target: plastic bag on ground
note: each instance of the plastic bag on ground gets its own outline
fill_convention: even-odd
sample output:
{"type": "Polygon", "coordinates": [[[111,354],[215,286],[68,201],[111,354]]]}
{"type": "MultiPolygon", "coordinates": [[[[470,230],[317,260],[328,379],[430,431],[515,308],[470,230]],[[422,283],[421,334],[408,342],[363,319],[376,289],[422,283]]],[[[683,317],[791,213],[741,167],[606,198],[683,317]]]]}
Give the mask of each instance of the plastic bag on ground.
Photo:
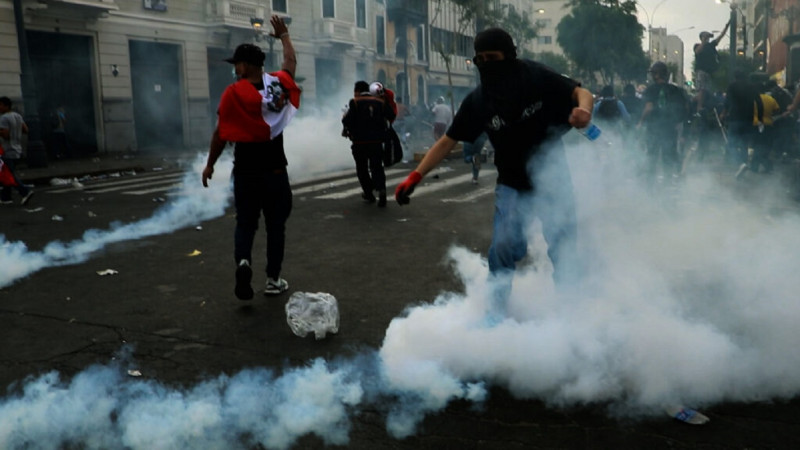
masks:
{"type": "Polygon", "coordinates": [[[327,333],[338,333],[339,321],[338,305],[336,299],[330,294],[321,292],[317,293],[295,292],[290,297],[285,307],[287,318],[287,322],[294,334],[304,338],[308,333],[313,332],[316,339],[323,339],[327,333]]]}

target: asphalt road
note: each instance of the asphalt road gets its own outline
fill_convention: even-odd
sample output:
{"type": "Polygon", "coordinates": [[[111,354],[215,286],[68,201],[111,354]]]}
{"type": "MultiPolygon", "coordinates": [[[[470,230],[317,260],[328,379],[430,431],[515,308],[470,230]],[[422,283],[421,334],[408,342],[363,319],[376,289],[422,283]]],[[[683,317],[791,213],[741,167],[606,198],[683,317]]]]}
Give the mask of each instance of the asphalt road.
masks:
{"type": "MultiPolygon", "coordinates": [[[[6,399],[14,398],[33,376],[55,370],[67,381],[93,364],[122,363],[131,381],[150,380],[179,392],[224,374],[233,375],[252,368],[288,369],[308,366],[316,357],[329,361],[367,355],[381,346],[388,325],[411,305],[432,301],[441,292],[464,290],[445,258],[453,243],[484,255],[490,241],[493,179],[488,170],[479,185],[469,184],[468,166],[454,158],[425,183],[444,187],[427,195],[420,192],[406,208],[391,203],[384,209],[362,203],[358,196],[341,194],[352,187],[353,176],[294,185],[294,208],[288,224],[283,276],[291,283],[289,293],[242,302],[233,297],[232,232],[235,220],[230,206],[219,217],[187,223],[171,231],[113,243],[85,251],[86,261],[42,268],[0,290],[0,385],[9,387],[6,399]],[[338,299],[341,319],[339,333],[322,340],[294,336],[285,322],[284,303],[293,291],[328,292],[338,299]],[[132,359],[120,358],[119,353],[130,344],[132,359]],[[118,272],[113,275],[98,275],[107,268],[118,272]]],[[[567,407],[548,406],[539,401],[514,399],[505,389],[491,388],[489,399],[479,409],[467,401],[455,401],[442,410],[427,415],[414,434],[401,440],[387,434],[385,402],[351,410],[347,443],[325,442],[311,433],[289,442],[291,448],[487,448],[797,448],[800,443],[800,405],[798,401],[720,404],[703,411],[712,418],[711,424],[694,427],[660,416],[638,420],[609,418],[603,404],[567,407]]],[[[91,184],[109,181],[98,179],[78,190],[39,188],[32,205],[0,211],[0,228],[8,242],[24,241],[29,252],[37,252],[53,241],[86,242],[88,229],[110,230],[150,218],[155,210],[176,201],[169,191],[131,194],[134,188],[101,192],[91,184]]],[[[262,285],[264,235],[259,232],[254,247],[255,287],[262,285]]],[[[412,166],[398,166],[389,178],[402,177],[412,166]]],[[[46,448],[43,436],[28,436],[28,440],[46,448]]],[[[66,442],[67,448],[83,448],[80,440],[66,442]]],[[[18,421],[10,429],[23,427],[18,421]]]]}

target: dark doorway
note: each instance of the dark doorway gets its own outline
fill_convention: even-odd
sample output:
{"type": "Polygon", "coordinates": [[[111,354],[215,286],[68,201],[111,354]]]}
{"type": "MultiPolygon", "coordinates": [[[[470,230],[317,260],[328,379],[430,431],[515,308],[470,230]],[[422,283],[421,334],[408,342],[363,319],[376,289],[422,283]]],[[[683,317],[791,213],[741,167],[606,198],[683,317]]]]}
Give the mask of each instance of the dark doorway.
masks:
{"type": "Polygon", "coordinates": [[[181,104],[180,69],[180,49],[179,45],[129,40],[135,131],[139,149],[147,149],[177,147],[183,147],[183,118],[181,104]]]}
{"type": "Polygon", "coordinates": [[[34,31],[26,31],[37,93],[42,136],[52,157],[55,140],[53,130],[57,123],[56,110],[59,106],[63,107],[66,120],[64,127],[69,152],[63,156],[78,156],[97,152],[98,148],[95,122],[94,97],[92,79],[92,65],[93,43],[91,37],[75,35],[34,31]]]}
{"type": "MultiPolygon", "coordinates": [[[[315,59],[316,89],[316,97],[318,107],[325,108],[336,108],[340,101],[337,94],[341,92],[347,92],[349,88],[347,88],[342,84],[341,77],[341,61],[329,59],[315,59]]],[[[352,80],[346,84],[351,87],[356,80],[352,80]]]]}
{"type": "Polygon", "coordinates": [[[211,127],[216,126],[217,114],[217,110],[221,96],[225,89],[231,84],[236,81],[236,77],[233,65],[224,60],[232,55],[232,51],[218,48],[207,48],[209,86],[209,103],[211,123],[211,127]]]}

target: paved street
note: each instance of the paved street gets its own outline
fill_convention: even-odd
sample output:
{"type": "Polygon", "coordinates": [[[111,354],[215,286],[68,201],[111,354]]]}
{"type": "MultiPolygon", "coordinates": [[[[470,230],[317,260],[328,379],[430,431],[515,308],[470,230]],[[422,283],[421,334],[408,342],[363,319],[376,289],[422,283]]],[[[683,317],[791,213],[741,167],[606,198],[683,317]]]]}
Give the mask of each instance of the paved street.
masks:
{"type": "MultiPolygon", "coordinates": [[[[797,399],[767,401],[748,383],[708,397],[709,425],[689,426],[653,413],[616,416],[611,412],[626,405],[613,397],[585,394],[596,401],[570,401],[558,387],[518,389],[533,379],[508,380],[504,368],[482,369],[440,356],[466,383],[487,382],[487,401],[478,403],[453,397],[449,403],[426,407],[414,432],[403,439],[387,430],[387,420],[402,402],[415,403],[398,392],[381,390],[373,359],[387,338],[387,329],[415,322],[394,320],[448,292],[463,295],[466,283],[446,255],[453,244],[484,257],[490,240],[494,174],[487,165],[477,186],[470,183],[469,167],[456,156],[426,178],[406,208],[391,203],[384,209],[362,204],[352,169],[293,184],[294,206],[287,228],[287,252],[282,276],[291,283],[288,294],[242,302],[233,297],[232,207],[224,207],[219,214],[203,209],[225,196],[225,178],[215,178],[208,190],[199,189],[199,173],[187,165],[160,164],[143,158],[105,167],[115,177],[95,176],[74,184],[39,186],[32,203],[0,209],[0,230],[7,243],[25,242],[26,251],[4,252],[26,276],[14,277],[0,291],[0,384],[13,387],[0,403],[0,417],[16,417],[0,427],[0,442],[26,442],[48,448],[44,443],[63,438],[66,448],[84,448],[78,416],[97,414],[98,447],[148,448],[148,442],[169,442],[187,449],[226,443],[247,448],[459,448],[796,448],[800,443],[800,403],[797,399]],[[322,340],[292,335],[282,308],[292,292],[328,292],[338,299],[341,320],[339,332],[322,340]],[[53,390],[72,394],[45,404],[30,377],[57,370],[66,383],[79,373],[98,389],[83,390],[76,384],[53,390]],[[349,375],[328,385],[293,385],[289,373],[314,374],[318,357],[332,374],[338,369],[349,375]],[[114,399],[110,418],[101,407],[80,409],[80,398],[114,399]],[[227,415],[236,414],[229,435],[216,435],[227,415]],[[121,369],[116,375],[87,371],[94,364],[121,369]],[[348,403],[347,386],[363,389],[361,400],[348,403]],[[141,399],[163,399],[156,410],[144,407],[141,399]],[[314,408],[330,395],[335,408],[314,408]],[[46,415],[49,427],[36,427],[34,418],[46,415]],[[24,428],[22,441],[2,440],[24,428]],[[735,389],[754,394],[745,402],[735,389]],[[223,400],[238,399],[227,410],[223,400]],[[46,262],[36,267],[39,251],[46,262]],[[48,404],[49,414],[35,407],[48,404]],[[64,248],[47,247],[58,240],[64,248]],[[143,165],[135,175],[127,169],[143,165]],[[97,274],[111,268],[116,274],[97,274]]],[[[758,222],[781,238],[783,228],[768,225],[796,219],[790,176],[753,174],[736,183],[729,172],[711,173],[740,202],[754,205],[758,222]]],[[[548,308],[524,326],[504,328],[504,347],[517,348],[541,362],[538,355],[563,349],[558,339],[541,343],[523,339],[538,320],[547,326],[548,308]]],[[[486,349],[445,316],[428,324],[444,329],[437,339],[451,339],[464,355],[482,358],[506,351],[501,347],[486,349]]],[[[695,187],[691,174],[684,190],[669,188],[664,205],[694,205],[701,200],[684,194],[695,187]]],[[[409,351],[435,355],[442,343],[408,335],[409,351]]],[[[395,186],[414,165],[403,163],[387,171],[388,186],[395,186]]],[[[264,235],[259,232],[254,248],[254,267],[263,267],[264,235]]],[[[800,375],[794,354],[788,354],[785,377],[800,375]]],[[[785,318],[798,319],[794,299],[786,299],[785,318]]],[[[577,168],[576,189],[583,192],[590,180],[577,168]]],[[[663,265],[671,263],[668,249],[654,249],[663,265]]],[[[255,269],[254,288],[264,284],[263,272],[255,269]]],[[[783,392],[793,399],[795,382],[788,381],[783,392]]],[[[701,191],[709,197],[723,196],[716,187],[701,191]]],[[[713,289],[692,281],[681,287],[713,289]]],[[[577,315],[569,330],[586,323],[577,315]]],[[[605,317],[610,311],[599,308],[594,317],[605,317]]],[[[764,323],[777,323],[762,310],[764,323]]],[[[653,229],[666,240],[669,231],[653,229]]],[[[471,255],[458,261],[469,267],[471,255]]],[[[631,215],[616,217],[630,224],[631,215]]],[[[497,341],[486,333],[485,344],[497,341]]],[[[440,308],[458,308],[458,301],[440,308]]],[[[796,337],[787,329],[781,337],[796,337]]],[[[642,303],[658,303],[655,296],[642,303]]]]}

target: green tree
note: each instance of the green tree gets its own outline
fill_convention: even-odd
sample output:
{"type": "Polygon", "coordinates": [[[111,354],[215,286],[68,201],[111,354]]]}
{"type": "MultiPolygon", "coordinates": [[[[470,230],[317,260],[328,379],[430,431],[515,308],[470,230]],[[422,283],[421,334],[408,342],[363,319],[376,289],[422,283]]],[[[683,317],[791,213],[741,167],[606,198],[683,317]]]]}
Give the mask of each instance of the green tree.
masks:
{"type": "Polygon", "coordinates": [[[593,81],[596,75],[600,76],[604,84],[613,84],[615,75],[627,80],[639,79],[638,73],[646,73],[647,61],[642,48],[644,28],[638,21],[636,14],[636,2],[632,0],[570,0],[567,5],[572,8],[570,14],[566,15],[557,26],[558,42],[568,56],[575,64],[577,72],[593,81]]]}
{"type": "MultiPolygon", "coordinates": [[[[714,73],[711,78],[711,91],[725,91],[733,77],[730,73],[730,54],[729,50],[719,50],[719,58],[720,64],[718,69],[714,73]]],[[[736,66],[734,70],[740,70],[749,75],[755,73],[759,72],[760,63],[752,58],[745,57],[744,55],[736,55],[736,66]]]]}
{"type": "Polygon", "coordinates": [[[541,63],[549,67],[559,73],[571,76],[572,74],[572,64],[569,59],[562,55],[551,52],[540,52],[533,55],[531,59],[541,63]]]}
{"type": "Polygon", "coordinates": [[[433,44],[433,50],[439,54],[445,63],[449,87],[447,95],[450,99],[451,107],[455,110],[451,69],[453,56],[457,54],[457,45],[462,36],[473,36],[480,30],[491,27],[501,27],[514,36],[516,46],[522,48],[524,44],[536,37],[536,28],[526,13],[520,14],[511,6],[483,0],[432,0],[433,12],[430,22],[431,27],[436,27],[446,7],[454,7],[458,23],[455,30],[445,30],[453,33],[451,39],[443,39],[433,44]]]}

